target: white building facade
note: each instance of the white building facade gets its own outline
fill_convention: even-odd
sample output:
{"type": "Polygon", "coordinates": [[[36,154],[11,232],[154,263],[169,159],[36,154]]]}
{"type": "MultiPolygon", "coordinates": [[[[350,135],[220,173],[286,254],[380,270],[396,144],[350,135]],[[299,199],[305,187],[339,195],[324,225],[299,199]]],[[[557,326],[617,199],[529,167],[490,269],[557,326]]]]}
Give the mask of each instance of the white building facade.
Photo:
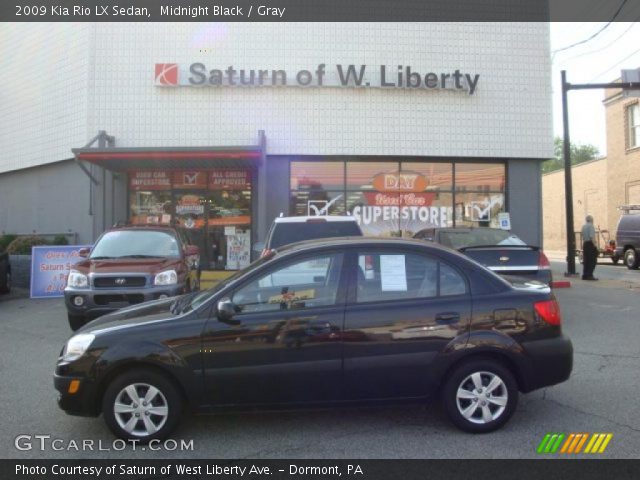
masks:
{"type": "Polygon", "coordinates": [[[541,244],[540,162],[553,156],[549,35],[547,23],[167,23],[133,24],[95,24],[7,24],[0,32],[0,59],[4,74],[0,127],[0,230],[9,233],[71,233],[79,243],[89,243],[116,221],[174,223],[204,249],[210,268],[233,269],[228,252],[232,243],[262,241],[273,218],[281,213],[295,215],[323,210],[331,214],[348,213],[356,216],[367,234],[408,236],[425,227],[460,225],[496,225],[498,212],[510,212],[512,230],[531,244],[541,244]]]}

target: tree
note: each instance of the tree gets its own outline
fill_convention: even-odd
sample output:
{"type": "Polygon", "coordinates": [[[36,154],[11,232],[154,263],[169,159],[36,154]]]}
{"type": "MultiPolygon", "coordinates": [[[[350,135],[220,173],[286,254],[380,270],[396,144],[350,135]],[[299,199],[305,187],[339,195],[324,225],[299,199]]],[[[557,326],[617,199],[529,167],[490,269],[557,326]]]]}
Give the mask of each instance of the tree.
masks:
{"type": "MultiPolygon", "coordinates": [[[[570,150],[571,160],[571,164],[574,165],[598,158],[600,154],[599,150],[596,146],[589,144],[581,144],[571,143],[570,150]]],[[[564,143],[562,137],[555,137],[554,142],[554,158],[553,158],[542,163],[542,172],[547,173],[564,168],[564,143]]]]}

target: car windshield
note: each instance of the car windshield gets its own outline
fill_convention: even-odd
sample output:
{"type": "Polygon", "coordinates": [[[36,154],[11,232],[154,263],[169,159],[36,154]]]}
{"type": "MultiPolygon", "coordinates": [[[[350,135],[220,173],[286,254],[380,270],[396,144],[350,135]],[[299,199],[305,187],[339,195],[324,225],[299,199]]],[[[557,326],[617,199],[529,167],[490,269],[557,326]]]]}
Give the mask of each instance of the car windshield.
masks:
{"type": "Polygon", "coordinates": [[[176,238],[169,233],[160,231],[144,230],[119,230],[105,233],[98,242],[92,251],[90,258],[95,259],[132,258],[151,258],[164,257],[174,258],[180,256],[179,245],[176,238]]]}
{"type": "Polygon", "coordinates": [[[326,221],[324,222],[304,222],[278,223],[274,226],[269,248],[275,249],[285,245],[301,241],[315,239],[348,236],[361,236],[362,234],[356,222],[347,221],[331,222],[326,221]]]}
{"type": "Polygon", "coordinates": [[[458,249],[467,247],[499,245],[502,246],[515,245],[519,246],[527,244],[511,232],[503,230],[486,228],[477,228],[479,229],[454,231],[444,231],[440,233],[440,243],[451,248],[458,249]]]}

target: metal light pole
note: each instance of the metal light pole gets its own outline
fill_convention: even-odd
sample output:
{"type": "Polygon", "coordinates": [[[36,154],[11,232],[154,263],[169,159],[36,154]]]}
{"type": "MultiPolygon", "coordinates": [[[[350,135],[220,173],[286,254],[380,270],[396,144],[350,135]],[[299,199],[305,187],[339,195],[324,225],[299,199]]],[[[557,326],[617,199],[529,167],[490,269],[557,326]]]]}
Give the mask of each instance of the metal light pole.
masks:
{"type": "Polygon", "coordinates": [[[567,249],[567,275],[576,275],[575,262],[575,252],[576,248],[575,241],[574,225],[573,204],[572,179],[572,173],[570,157],[570,141],[568,111],[567,93],[569,85],[566,81],[566,70],[561,70],[562,90],[563,126],[563,149],[565,180],[565,197],[566,219],[567,249]]]}
{"type": "Polygon", "coordinates": [[[640,82],[610,83],[586,84],[578,84],[572,85],[566,81],[566,70],[561,70],[562,92],[563,122],[563,147],[565,179],[566,232],[567,234],[567,271],[565,275],[572,276],[576,274],[575,261],[575,253],[576,249],[574,227],[572,180],[572,172],[570,158],[570,142],[567,91],[572,90],[601,89],[640,90],[640,82]]]}

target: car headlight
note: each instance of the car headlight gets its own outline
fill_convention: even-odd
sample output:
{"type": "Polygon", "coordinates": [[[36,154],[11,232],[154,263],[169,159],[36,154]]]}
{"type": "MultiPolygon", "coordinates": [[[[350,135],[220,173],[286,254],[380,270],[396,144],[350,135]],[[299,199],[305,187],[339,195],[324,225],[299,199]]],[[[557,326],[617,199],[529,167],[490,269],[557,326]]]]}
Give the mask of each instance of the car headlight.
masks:
{"type": "Polygon", "coordinates": [[[88,277],[81,273],[76,270],[71,270],[68,276],[67,286],[75,288],[83,288],[88,287],[88,277]]]}
{"type": "Polygon", "coordinates": [[[77,359],[83,355],[89,347],[93,341],[95,337],[93,334],[78,334],[69,339],[67,343],[63,352],[63,361],[72,361],[77,359]]]}
{"type": "Polygon", "coordinates": [[[154,285],[173,285],[177,284],[177,274],[175,270],[168,270],[157,274],[154,279],[154,285]]]}

